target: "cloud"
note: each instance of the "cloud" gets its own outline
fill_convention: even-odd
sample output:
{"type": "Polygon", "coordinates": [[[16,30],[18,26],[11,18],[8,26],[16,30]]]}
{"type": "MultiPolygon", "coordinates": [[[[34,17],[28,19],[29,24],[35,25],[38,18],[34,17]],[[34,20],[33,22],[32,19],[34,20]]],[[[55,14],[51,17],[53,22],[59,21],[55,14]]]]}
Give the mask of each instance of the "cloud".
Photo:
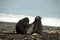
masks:
{"type": "Polygon", "coordinates": [[[52,26],[60,26],[60,19],[56,18],[43,18],[42,20],[42,24],[52,26]]]}
{"type": "Polygon", "coordinates": [[[33,22],[34,18],[35,17],[24,15],[19,15],[7,14],[0,14],[0,21],[12,22],[17,22],[21,19],[25,17],[28,17],[30,19],[30,23],[33,22]]]}
{"type": "MultiPolygon", "coordinates": [[[[34,20],[35,16],[22,15],[18,15],[8,14],[0,14],[0,21],[11,22],[17,22],[21,19],[25,17],[28,17],[30,21],[29,23],[32,23],[34,20]]],[[[60,26],[60,19],[56,18],[42,18],[42,23],[43,25],[54,26],[60,26]]]]}

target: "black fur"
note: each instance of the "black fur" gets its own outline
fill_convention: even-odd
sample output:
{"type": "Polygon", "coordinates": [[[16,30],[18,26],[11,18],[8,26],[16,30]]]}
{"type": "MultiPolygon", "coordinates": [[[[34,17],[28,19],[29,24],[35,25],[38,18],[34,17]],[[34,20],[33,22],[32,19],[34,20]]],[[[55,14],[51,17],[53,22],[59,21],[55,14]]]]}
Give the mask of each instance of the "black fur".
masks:
{"type": "Polygon", "coordinates": [[[31,34],[35,33],[42,34],[42,28],[41,17],[37,16],[36,15],[34,22],[31,24],[30,25],[31,28],[33,24],[34,25],[33,28],[32,32],[31,33],[31,34]]]}
{"type": "Polygon", "coordinates": [[[16,30],[17,34],[27,34],[27,29],[29,26],[29,19],[26,17],[22,19],[16,24],[16,30]]]}

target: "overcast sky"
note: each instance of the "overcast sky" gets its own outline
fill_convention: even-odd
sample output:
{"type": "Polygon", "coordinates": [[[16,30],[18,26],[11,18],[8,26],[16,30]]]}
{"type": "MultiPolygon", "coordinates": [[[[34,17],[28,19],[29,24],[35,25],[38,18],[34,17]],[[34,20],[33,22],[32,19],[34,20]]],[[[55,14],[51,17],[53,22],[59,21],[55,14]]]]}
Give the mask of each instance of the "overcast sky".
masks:
{"type": "Polygon", "coordinates": [[[60,18],[60,0],[0,0],[0,13],[11,14],[15,14],[20,15],[21,14],[26,15],[37,16],[38,15],[44,17],[49,17],[56,18],[60,18]]]}
{"type": "Polygon", "coordinates": [[[14,22],[18,22],[21,18],[26,16],[30,18],[30,23],[34,21],[35,16],[41,16],[42,18],[42,24],[45,25],[56,26],[60,26],[60,0],[0,0],[0,21],[14,22]]]}

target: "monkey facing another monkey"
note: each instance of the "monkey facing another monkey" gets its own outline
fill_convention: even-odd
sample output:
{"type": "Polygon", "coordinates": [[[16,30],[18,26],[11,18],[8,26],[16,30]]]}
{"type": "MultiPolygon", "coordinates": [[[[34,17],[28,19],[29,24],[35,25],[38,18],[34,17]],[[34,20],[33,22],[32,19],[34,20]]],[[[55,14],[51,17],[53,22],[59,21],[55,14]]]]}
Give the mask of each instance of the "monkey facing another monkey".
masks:
{"type": "Polygon", "coordinates": [[[16,25],[16,30],[17,34],[27,34],[27,29],[29,26],[29,21],[28,17],[26,17],[18,21],[18,23],[16,25]]]}
{"type": "Polygon", "coordinates": [[[16,30],[17,34],[27,34],[27,31],[31,34],[35,33],[40,34],[42,34],[42,28],[41,17],[37,16],[36,15],[34,22],[30,24],[29,25],[29,21],[28,17],[26,17],[20,20],[16,25],[16,30]]]}

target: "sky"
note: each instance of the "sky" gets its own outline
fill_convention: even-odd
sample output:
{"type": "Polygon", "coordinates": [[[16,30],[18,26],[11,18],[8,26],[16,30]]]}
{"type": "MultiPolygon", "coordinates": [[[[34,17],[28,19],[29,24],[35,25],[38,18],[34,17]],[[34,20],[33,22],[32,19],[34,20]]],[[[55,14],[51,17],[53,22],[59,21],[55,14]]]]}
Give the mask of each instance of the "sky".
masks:
{"type": "Polygon", "coordinates": [[[42,24],[45,25],[58,26],[60,26],[60,0],[0,0],[0,21],[7,21],[12,22],[16,22],[20,19],[26,16],[28,16],[30,18],[31,22],[33,21],[35,16],[41,16],[42,18],[42,24]],[[11,19],[11,20],[10,21],[10,19],[11,19]]]}

